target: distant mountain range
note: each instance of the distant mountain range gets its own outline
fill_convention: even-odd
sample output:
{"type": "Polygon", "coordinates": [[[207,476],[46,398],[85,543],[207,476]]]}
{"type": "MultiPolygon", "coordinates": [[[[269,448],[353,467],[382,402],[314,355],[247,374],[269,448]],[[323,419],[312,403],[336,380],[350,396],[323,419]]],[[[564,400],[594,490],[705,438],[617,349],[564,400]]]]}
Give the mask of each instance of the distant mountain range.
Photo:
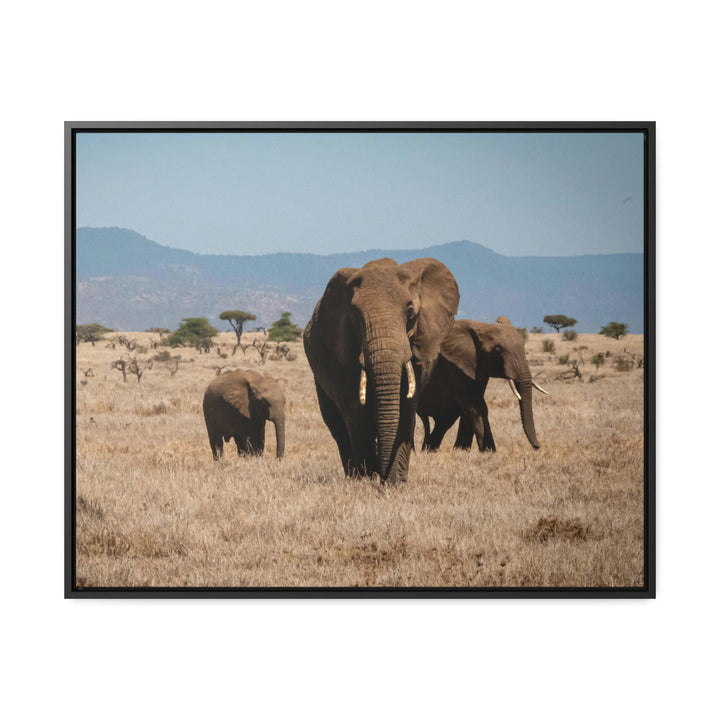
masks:
{"type": "Polygon", "coordinates": [[[295,324],[304,328],[330,277],[341,267],[358,267],[375,258],[390,257],[401,263],[420,257],[436,257],[448,266],[457,279],[461,295],[458,317],[489,321],[506,314],[517,327],[541,326],[544,315],[563,314],[577,319],[576,331],[595,333],[609,321],[626,322],[631,333],[643,333],[643,254],[588,255],[564,257],[508,257],[466,240],[413,250],[378,250],[321,255],[298,253],[280,253],[261,255],[208,255],[162,246],[127,228],[78,228],[76,235],[76,318],[78,323],[96,322],[120,331],[141,330],[154,326],[176,329],[184,317],[206,317],[220,330],[229,330],[229,325],[217,318],[221,311],[239,309],[255,314],[258,319],[245,327],[268,326],[288,309],[295,324]]]}

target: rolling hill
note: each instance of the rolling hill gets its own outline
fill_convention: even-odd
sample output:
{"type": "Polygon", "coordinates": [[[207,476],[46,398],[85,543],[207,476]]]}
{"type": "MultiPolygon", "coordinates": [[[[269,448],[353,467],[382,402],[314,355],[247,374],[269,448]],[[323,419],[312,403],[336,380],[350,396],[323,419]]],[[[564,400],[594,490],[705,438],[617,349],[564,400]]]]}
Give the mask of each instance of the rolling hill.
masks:
{"type": "Polygon", "coordinates": [[[458,317],[489,321],[506,314],[517,327],[540,325],[546,314],[563,314],[576,318],[578,332],[595,332],[610,321],[626,322],[631,333],[643,333],[643,254],[588,255],[564,257],[508,257],[466,240],[414,250],[379,250],[322,255],[298,253],[280,253],[261,255],[219,255],[199,254],[160,245],[131,230],[116,228],[78,228],[76,235],[76,323],[97,322],[117,330],[143,330],[154,325],[175,329],[184,317],[205,316],[219,329],[229,329],[217,317],[223,310],[240,309],[256,314],[258,320],[248,326],[269,326],[284,310],[292,311],[292,320],[301,327],[306,324],[331,275],[340,267],[359,267],[373,258],[391,257],[400,263],[419,257],[434,257],[445,263],[457,278],[461,296],[458,317]]]}

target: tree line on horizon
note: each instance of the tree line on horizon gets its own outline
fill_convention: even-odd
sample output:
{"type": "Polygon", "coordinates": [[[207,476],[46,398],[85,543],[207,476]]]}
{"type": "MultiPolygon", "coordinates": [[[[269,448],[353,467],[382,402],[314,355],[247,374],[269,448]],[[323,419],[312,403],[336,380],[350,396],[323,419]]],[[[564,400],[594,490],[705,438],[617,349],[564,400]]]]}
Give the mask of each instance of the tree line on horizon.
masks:
{"type": "MultiPolygon", "coordinates": [[[[211,338],[218,334],[219,330],[212,325],[206,317],[199,318],[183,318],[178,329],[172,332],[167,328],[154,327],[148,328],[147,332],[155,332],[164,336],[160,343],[171,347],[198,345],[211,342],[211,338]]],[[[291,311],[283,311],[279,319],[275,321],[267,332],[263,326],[254,330],[267,333],[268,340],[276,342],[291,342],[302,336],[302,329],[291,323],[291,311]]],[[[239,347],[246,322],[256,320],[256,315],[242,310],[228,310],[220,313],[219,319],[227,321],[236,336],[236,346],[239,347]]],[[[76,325],[75,334],[76,345],[82,342],[94,343],[101,340],[104,335],[115,330],[96,323],[76,325]]],[[[577,338],[577,331],[566,330],[577,324],[577,320],[562,314],[544,316],[543,322],[559,332],[565,328],[564,339],[573,340],[577,338]]],[[[613,321],[602,327],[598,334],[612,338],[619,339],[628,334],[627,324],[613,321]]],[[[545,330],[540,326],[533,326],[529,332],[535,334],[542,334],[545,330]]],[[[516,328],[526,340],[528,331],[524,328],[516,328]]]]}

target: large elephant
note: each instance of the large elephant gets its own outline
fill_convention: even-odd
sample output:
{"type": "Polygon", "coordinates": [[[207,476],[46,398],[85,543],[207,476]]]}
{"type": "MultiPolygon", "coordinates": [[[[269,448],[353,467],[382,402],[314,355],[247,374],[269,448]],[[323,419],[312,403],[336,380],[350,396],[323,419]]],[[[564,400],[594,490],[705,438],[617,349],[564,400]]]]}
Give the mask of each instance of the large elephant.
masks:
{"type": "Polygon", "coordinates": [[[435,364],[442,339],[453,322],[459,300],[457,282],[446,266],[432,258],[417,259],[400,265],[392,259],[370,261],[361,268],[342,268],[332,277],[304,332],[305,351],[314,376],[321,414],[338,447],[346,475],[378,474],[385,483],[406,479],[413,440],[417,399],[435,364]]]}
{"type": "Polygon", "coordinates": [[[284,455],[285,441],[285,398],[281,387],[277,381],[252,370],[236,370],[216,377],[208,386],[204,394],[203,409],[208,435],[214,459],[218,460],[223,454],[223,441],[235,440],[238,454],[262,454],[265,446],[265,425],[268,420],[274,423],[276,434],[276,454],[279,459],[284,455]]]}
{"type": "Polygon", "coordinates": [[[441,354],[430,381],[419,398],[418,409],[425,431],[423,449],[436,450],[440,445],[447,431],[460,416],[460,422],[455,447],[469,449],[475,436],[481,451],[494,451],[496,447],[490,426],[484,394],[489,378],[506,378],[519,401],[521,422],[527,439],[535,450],[539,448],[533,418],[532,387],[547,393],[533,381],[525,354],[523,338],[504,315],[493,324],[467,320],[457,320],[442,343],[441,354]],[[429,417],[433,417],[435,421],[433,432],[429,428],[429,417]]]}

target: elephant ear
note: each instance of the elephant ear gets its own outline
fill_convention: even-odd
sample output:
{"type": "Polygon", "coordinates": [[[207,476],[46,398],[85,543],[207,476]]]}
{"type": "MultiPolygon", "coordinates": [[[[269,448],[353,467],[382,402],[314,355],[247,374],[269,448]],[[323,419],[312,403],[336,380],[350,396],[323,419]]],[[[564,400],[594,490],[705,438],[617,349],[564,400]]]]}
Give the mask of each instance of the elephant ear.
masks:
{"type": "Polygon", "coordinates": [[[265,396],[265,389],[262,384],[249,384],[247,389],[248,397],[250,403],[256,403],[262,400],[265,396]]]}
{"type": "Polygon", "coordinates": [[[352,290],[349,286],[349,281],[358,270],[350,267],[339,269],[330,280],[323,295],[316,308],[312,323],[318,342],[327,346],[331,342],[335,359],[343,366],[350,365],[357,355],[348,339],[352,334],[348,325],[349,319],[348,315],[352,296],[352,290]]]}
{"type": "Polygon", "coordinates": [[[279,380],[273,376],[269,375],[259,375],[259,379],[248,385],[248,392],[251,399],[258,401],[265,399],[271,404],[281,399],[284,401],[284,397],[281,384],[279,380]]]}
{"type": "Polygon", "coordinates": [[[463,320],[458,320],[448,332],[442,344],[442,352],[443,356],[472,380],[476,380],[477,370],[477,359],[479,339],[475,330],[463,320]]]}
{"type": "Polygon", "coordinates": [[[229,404],[245,417],[249,417],[250,384],[247,376],[253,371],[240,371],[224,374],[222,385],[222,398],[229,404]],[[235,376],[235,372],[240,373],[235,376]]]}
{"type": "Polygon", "coordinates": [[[399,267],[408,280],[412,296],[417,296],[419,309],[416,329],[411,341],[413,354],[420,362],[431,362],[438,356],[443,339],[447,332],[453,325],[459,302],[459,292],[456,280],[450,271],[444,264],[433,258],[422,258],[405,263],[399,267]]]}

